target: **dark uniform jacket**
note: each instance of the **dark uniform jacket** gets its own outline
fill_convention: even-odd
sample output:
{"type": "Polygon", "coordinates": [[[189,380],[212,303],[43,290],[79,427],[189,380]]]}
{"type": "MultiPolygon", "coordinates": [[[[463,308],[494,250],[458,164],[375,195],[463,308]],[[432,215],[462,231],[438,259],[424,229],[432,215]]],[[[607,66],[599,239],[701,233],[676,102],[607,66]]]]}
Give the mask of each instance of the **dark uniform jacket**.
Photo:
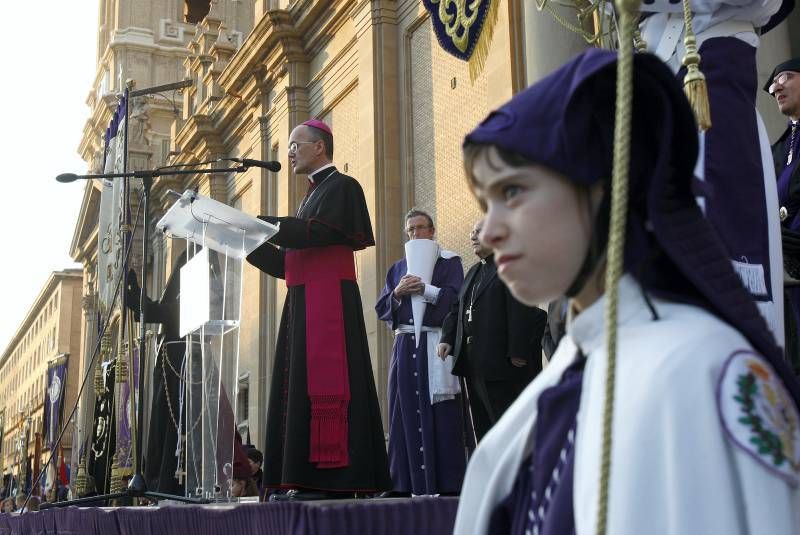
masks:
{"type": "Polygon", "coordinates": [[[442,342],[452,345],[455,360],[453,374],[462,376],[473,375],[481,376],[487,381],[516,380],[523,376],[527,383],[541,370],[541,341],[547,317],[544,311],[536,307],[529,307],[514,299],[509,290],[497,276],[496,267],[490,257],[482,269],[481,283],[474,296],[471,334],[473,338],[469,348],[470,370],[461,356],[465,353],[464,314],[470,303],[472,287],[478,273],[479,261],[469,269],[459,294],[459,301],[453,305],[443,324],[442,342]],[[528,359],[528,365],[522,368],[513,367],[511,357],[528,359]]]}

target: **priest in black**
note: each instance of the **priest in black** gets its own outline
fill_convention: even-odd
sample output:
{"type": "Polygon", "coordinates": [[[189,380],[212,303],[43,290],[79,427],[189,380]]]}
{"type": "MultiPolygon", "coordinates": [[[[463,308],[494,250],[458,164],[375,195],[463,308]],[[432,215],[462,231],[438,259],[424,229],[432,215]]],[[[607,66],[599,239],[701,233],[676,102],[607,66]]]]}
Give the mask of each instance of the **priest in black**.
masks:
{"type": "MultiPolygon", "coordinates": [[[[158,302],[146,297],[144,305],[145,318],[148,324],[161,324],[161,331],[157,345],[158,349],[153,371],[152,382],[153,391],[148,438],[145,450],[143,473],[148,490],[175,495],[184,495],[183,478],[179,475],[178,434],[181,413],[180,404],[182,386],[181,371],[186,351],[185,339],[179,333],[180,297],[180,268],[186,264],[187,257],[185,252],[178,258],[158,302]]],[[[139,322],[140,287],[132,269],[128,275],[126,302],[133,312],[135,321],[139,322]]]]}
{"type": "Polygon", "coordinates": [[[259,216],[263,220],[280,225],[280,230],[271,240],[247,256],[250,263],[274,277],[285,279],[288,289],[279,329],[269,400],[263,470],[265,487],[289,489],[285,497],[297,499],[341,496],[382,491],[391,488],[383,430],[369,353],[361,299],[355,273],[354,252],[375,244],[363,190],[355,179],[339,172],[333,165],[333,137],[330,128],[319,120],[310,120],[296,127],[290,135],[288,158],[296,175],[307,175],[309,188],[294,217],[259,216]]]}
{"type": "Polygon", "coordinates": [[[527,385],[541,370],[541,342],[548,315],[541,309],[524,305],[516,300],[498,277],[491,250],[485,247],[478,238],[483,223],[481,219],[474,226],[470,235],[473,251],[480,260],[469,269],[460,291],[458,302],[454,303],[444,321],[441,341],[437,352],[442,359],[451,353],[455,358],[453,374],[465,377],[476,438],[479,441],[512,403],[527,385]]]}

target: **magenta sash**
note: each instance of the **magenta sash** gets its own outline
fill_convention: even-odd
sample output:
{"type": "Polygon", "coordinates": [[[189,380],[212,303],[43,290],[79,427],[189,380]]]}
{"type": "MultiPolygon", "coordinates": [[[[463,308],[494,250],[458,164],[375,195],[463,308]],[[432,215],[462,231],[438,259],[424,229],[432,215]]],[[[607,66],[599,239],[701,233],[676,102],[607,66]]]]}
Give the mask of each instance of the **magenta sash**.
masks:
{"type": "Polygon", "coordinates": [[[348,414],[350,395],[341,285],[342,280],[356,280],[353,250],[346,246],[331,246],[287,251],[285,259],[285,279],[288,287],[305,286],[307,389],[310,401],[310,447],[309,462],[317,463],[318,468],[336,468],[349,466],[348,441],[348,414]]]}

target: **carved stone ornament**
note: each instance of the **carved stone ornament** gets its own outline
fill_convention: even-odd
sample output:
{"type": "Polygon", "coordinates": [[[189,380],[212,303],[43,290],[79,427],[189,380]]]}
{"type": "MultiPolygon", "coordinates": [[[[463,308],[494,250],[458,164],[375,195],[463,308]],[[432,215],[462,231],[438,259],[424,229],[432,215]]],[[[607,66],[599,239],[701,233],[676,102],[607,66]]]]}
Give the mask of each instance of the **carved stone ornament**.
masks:
{"type": "Polygon", "coordinates": [[[184,29],[180,24],[169,19],[160,19],[159,24],[159,39],[163,41],[176,42],[183,42],[184,36],[184,29]]]}

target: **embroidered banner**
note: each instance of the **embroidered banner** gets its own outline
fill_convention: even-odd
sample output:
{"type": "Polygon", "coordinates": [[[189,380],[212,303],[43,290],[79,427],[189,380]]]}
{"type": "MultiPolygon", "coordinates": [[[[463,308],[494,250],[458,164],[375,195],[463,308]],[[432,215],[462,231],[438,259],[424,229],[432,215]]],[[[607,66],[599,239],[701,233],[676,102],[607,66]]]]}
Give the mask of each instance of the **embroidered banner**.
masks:
{"type": "Polygon", "coordinates": [[[489,13],[492,0],[459,1],[455,0],[424,0],[424,6],[431,15],[431,19],[436,36],[443,49],[459,59],[466,61],[470,59],[477,45],[489,13]]]}
{"type": "Polygon", "coordinates": [[[469,62],[471,79],[474,81],[482,70],[487,57],[490,43],[498,13],[498,7],[500,0],[423,0],[424,7],[430,13],[433,29],[438,41],[443,49],[450,54],[461,60],[469,62]]]}
{"type": "Polygon", "coordinates": [[[49,365],[47,373],[47,383],[44,404],[43,434],[45,438],[45,443],[48,449],[52,450],[61,430],[64,401],[64,397],[66,386],[67,362],[68,356],[63,356],[49,365]]]}
{"type": "MultiPolygon", "coordinates": [[[[115,303],[111,303],[123,260],[121,225],[123,215],[122,200],[123,180],[103,180],[103,187],[101,193],[98,238],[98,273],[97,278],[99,302],[99,310],[105,315],[115,303]]],[[[118,173],[124,171],[125,141],[125,119],[127,104],[127,91],[126,91],[104,135],[104,173],[118,173]]]]}
{"type": "Polygon", "coordinates": [[[99,379],[99,387],[96,391],[95,403],[93,411],[94,416],[90,448],[87,453],[88,459],[88,472],[92,477],[95,483],[95,488],[85,490],[100,493],[107,493],[109,489],[110,475],[113,454],[116,448],[116,420],[114,412],[114,393],[116,360],[110,360],[102,364],[99,379]]]}

